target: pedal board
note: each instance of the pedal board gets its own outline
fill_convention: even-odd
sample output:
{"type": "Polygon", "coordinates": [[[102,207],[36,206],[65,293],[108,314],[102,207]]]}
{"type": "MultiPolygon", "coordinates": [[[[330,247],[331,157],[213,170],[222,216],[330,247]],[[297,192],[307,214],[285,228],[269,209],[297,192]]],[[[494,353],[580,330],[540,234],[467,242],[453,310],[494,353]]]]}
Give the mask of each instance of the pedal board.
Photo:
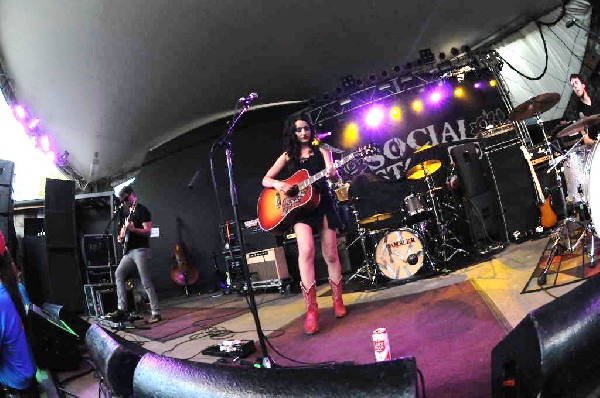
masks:
{"type": "Polygon", "coordinates": [[[210,356],[222,357],[235,358],[244,358],[257,351],[253,340],[241,340],[239,344],[235,344],[228,347],[228,350],[224,350],[221,345],[213,345],[208,347],[201,351],[202,354],[210,356]]]}

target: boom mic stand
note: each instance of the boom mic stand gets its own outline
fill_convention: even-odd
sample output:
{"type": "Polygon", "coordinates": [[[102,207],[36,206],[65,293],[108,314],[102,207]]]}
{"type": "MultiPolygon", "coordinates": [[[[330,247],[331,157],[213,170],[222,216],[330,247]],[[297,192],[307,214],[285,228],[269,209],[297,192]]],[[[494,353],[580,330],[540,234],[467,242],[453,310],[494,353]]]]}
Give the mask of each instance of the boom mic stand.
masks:
{"type": "Polygon", "coordinates": [[[233,163],[233,146],[229,139],[236,124],[242,116],[250,107],[251,101],[257,97],[257,93],[251,93],[247,98],[240,98],[239,102],[244,104],[233,120],[225,133],[218,141],[219,146],[225,147],[231,205],[233,210],[233,216],[240,249],[240,261],[242,268],[248,294],[249,305],[255,324],[262,354],[261,363],[263,367],[268,368],[272,367],[272,361],[268,354],[266,343],[266,339],[262,330],[255,299],[254,291],[246,258],[244,238],[241,229],[239,214],[239,204],[237,192],[237,187],[234,180],[233,163]]]}

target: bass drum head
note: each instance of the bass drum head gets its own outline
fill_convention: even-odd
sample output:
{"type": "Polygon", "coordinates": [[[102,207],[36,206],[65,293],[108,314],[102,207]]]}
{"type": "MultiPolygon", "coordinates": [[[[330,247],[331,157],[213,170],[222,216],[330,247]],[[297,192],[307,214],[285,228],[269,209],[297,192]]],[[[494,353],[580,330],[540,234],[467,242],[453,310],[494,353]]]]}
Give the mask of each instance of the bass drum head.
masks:
{"type": "Polygon", "coordinates": [[[424,259],[423,244],[416,231],[406,228],[402,228],[397,230],[388,232],[377,244],[375,252],[375,259],[380,271],[386,276],[391,279],[399,280],[409,278],[415,275],[418,270],[423,266],[424,259]]]}
{"type": "Polygon", "coordinates": [[[598,233],[600,229],[600,184],[594,184],[593,181],[599,181],[600,177],[600,151],[597,143],[588,159],[587,166],[587,177],[584,191],[587,202],[587,205],[594,228],[596,236],[600,236],[598,233]]]}

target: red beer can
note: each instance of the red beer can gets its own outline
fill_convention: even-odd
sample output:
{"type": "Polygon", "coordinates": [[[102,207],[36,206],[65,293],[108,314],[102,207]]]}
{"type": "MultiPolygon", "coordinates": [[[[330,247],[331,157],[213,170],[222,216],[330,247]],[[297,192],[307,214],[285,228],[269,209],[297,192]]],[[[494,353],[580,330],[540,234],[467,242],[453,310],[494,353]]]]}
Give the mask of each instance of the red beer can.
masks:
{"type": "Polygon", "coordinates": [[[372,335],[373,343],[375,354],[376,361],[383,361],[391,359],[391,351],[389,341],[388,333],[386,328],[378,328],[373,331],[372,335]]]}

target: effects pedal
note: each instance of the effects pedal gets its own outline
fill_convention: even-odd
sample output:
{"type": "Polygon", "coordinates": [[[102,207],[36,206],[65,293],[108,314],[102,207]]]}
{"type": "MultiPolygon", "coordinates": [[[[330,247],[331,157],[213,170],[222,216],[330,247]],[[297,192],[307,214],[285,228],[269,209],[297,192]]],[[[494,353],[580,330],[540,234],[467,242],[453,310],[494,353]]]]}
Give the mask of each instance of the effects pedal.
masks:
{"type": "Polygon", "coordinates": [[[237,358],[244,358],[257,351],[253,340],[226,340],[220,345],[213,345],[208,347],[200,352],[205,355],[220,357],[237,358]]]}

